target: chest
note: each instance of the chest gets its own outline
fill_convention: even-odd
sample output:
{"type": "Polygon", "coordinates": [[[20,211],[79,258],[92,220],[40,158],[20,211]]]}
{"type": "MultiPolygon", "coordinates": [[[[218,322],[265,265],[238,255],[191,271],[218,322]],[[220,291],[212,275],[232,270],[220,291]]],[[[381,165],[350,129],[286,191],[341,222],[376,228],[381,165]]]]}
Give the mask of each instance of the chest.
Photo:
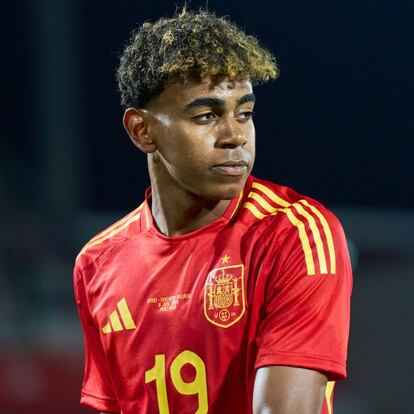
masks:
{"type": "Polygon", "coordinates": [[[104,346],[110,349],[124,342],[131,346],[141,346],[149,341],[153,347],[164,347],[166,343],[181,343],[182,347],[198,343],[201,348],[208,342],[215,341],[218,345],[224,341],[229,346],[238,346],[246,326],[247,316],[253,293],[257,267],[252,261],[252,249],[242,243],[236,233],[221,237],[213,236],[199,240],[188,240],[173,244],[154,243],[151,239],[132,242],[120,249],[99,267],[99,275],[90,289],[91,306],[96,324],[100,329],[104,346]]]}
{"type": "MultiPolygon", "coordinates": [[[[147,405],[159,400],[157,386],[165,381],[169,397],[169,404],[181,404],[175,384],[180,378],[187,383],[200,379],[205,383],[205,394],[212,400],[236,386],[241,390],[252,374],[253,348],[255,324],[252,320],[252,309],[256,300],[255,287],[260,268],[257,253],[252,242],[244,242],[238,234],[233,233],[174,244],[153,243],[152,239],[140,240],[122,247],[99,267],[99,276],[89,288],[89,295],[95,323],[100,332],[101,340],[111,374],[119,384],[118,395],[128,400],[134,400],[139,396],[147,405]],[[129,385],[124,386],[126,377],[129,385]]],[[[185,401],[186,406],[191,403],[189,396],[185,401]]],[[[175,412],[183,412],[181,406],[175,412]]]]}

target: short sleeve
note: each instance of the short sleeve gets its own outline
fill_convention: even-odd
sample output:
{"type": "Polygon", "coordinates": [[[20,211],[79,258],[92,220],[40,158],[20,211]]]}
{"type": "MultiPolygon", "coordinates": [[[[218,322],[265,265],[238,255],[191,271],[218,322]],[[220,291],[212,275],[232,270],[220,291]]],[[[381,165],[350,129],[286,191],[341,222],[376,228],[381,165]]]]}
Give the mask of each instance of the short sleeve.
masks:
{"type": "Polygon", "coordinates": [[[90,314],[84,283],[79,270],[75,266],[74,275],[74,288],[76,301],[84,335],[85,361],[84,379],[81,391],[81,403],[99,411],[116,412],[120,411],[113,389],[104,351],[100,338],[99,332],[90,314]]]}
{"type": "Polygon", "coordinates": [[[306,368],[324,372],[330,381],[346,378],[346,361],[349,330],[350,298],[352,287],[352,273],[346,241],[342,227],[334,215],[325,209],[313,207],[306,216],[292,215],[286,218],[285,236],[281,242],[273,235],[269,234],[267,246],[268,252],[263,265],[263,271],[267,278],[264,295],[264,315],[259,327],[256,342],[258,350],[255,367],[282,365],[306,368]]]}

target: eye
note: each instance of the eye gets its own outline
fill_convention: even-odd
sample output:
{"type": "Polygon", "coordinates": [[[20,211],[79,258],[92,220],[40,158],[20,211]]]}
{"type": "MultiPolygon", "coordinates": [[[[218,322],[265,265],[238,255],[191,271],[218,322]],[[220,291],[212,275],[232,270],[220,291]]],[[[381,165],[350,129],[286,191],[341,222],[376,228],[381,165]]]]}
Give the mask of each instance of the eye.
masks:
{"type": "Polygon", "coordinates": [[[200,123],[207,123],[212,120],[215,119],[216,115],[212,112],[205,112],[207,113],[200,114],[192,117],[193,120],[200,123]]]}
{"type": "Polygon", "coordinates": [[[239,119],[244,120],[248,120],[252,118],[254,113],[255,112],[246,110],[238,113],[236,117],[239,119]]]}

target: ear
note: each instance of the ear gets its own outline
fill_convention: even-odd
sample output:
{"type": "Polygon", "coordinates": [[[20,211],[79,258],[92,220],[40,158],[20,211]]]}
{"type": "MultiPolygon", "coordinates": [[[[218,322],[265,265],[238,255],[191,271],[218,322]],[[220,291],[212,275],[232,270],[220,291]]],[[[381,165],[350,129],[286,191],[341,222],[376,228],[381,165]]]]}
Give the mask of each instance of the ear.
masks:
{"type": "Polygon", "coordinates": [[[156,151],[156,147],[154,143],[150,137],[148,133],[148,113],[146,109],[131,108],[126,109],[123,118],[123,124],[125,129],[132,141],[142,152],[147,153],[152,153],[156,151]]]}

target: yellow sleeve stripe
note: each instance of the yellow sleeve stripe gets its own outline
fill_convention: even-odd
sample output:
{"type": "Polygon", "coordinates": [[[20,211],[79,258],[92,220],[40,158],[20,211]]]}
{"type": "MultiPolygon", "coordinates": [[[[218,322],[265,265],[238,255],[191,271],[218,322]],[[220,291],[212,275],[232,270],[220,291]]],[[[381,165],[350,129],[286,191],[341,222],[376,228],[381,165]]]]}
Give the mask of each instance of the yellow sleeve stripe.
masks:
{"type": "Polygon", "coordinates": [[[256,200],[265,210],[271,214],[277,212],[278,210],[279,209],[275,206],[270,205],[264,198],[257,193],[253,192],[250,192],[248,196],[248,198],[250,198],[256,200]]]}
{"type": "Polygon", "coordinates": [[[327,241],[330,260],[330,274],[336,274],[336,256],[335,251],[332,234],[329,225],[327,221],[320,211],[315,207],[310,204],[305,200],[300,200],[299,202],[305,205],[310,208],[313,213],[318,217],[321,223],[324,230],[327,241]]]}
{"type": "MultiPolygon", "coordinates": [[[[319,230],[317,226],[314,218],[298,203],[290,204],[290,207],[294,207],[299,214],[307,219],[316,245],[318,257],[319,258],[321,275],[327,273],[327,266],[325,254],[323,247],[323,244],[319,230]]],[[[255,199],[264,209],[270,213],[275,212],[275,207],[270,205],[266,200],[257,193],[251,192],[248,197],[255,199]]],[[[297,220],[298,225],[302,230],[303,222],[297,219],[292,215],[292,219],[288,216],[293,225],[293,221],[297,220]]],[[[304,238],[305,242],[304,246],[310,245],[308,238],[306,234],[306,239],[304,238]]]]}
{"type": "Polygon", "coordinates": [[[109,233],[116,228],[120,226],[127,221],[133,216],[139,212],[142,208],[143,208],[144,204],[143,202],[140,206],[131,212],[123,218],[95,236],[87,243],[91,243],[106,236],[109,233]]]}
{"type": "MultiPolygon", "coordinates": [[[[267,216],[270,214],[265,214],[264,214],[259,211],[255,205],[248,201],[244,204],[244,207],[248,209],[254,216],[260,220],[267,216]]],[[[274,210],[274,212],[269,215],[273,215],[276,214],[276,210],[274,210]]],[[[250,193],[249,196],[250,197],[252,193],[250,193]]]]}
{"type": "MultiPolygon", "coordinates": [[[[292,204],[280,197],[267,187],[257,182],[254,182],[251,187],[259,190],[275,203],[286,208],[294,208],[299,215],[305,218],[312,233],[318,257],[321,274],[327,274],[328,272],[327,262],[324,247],[324,243],[321,237],[321,234],[313,215],[303,208],[301,204],[306,205],[319,220],[322,226],[326,238],[330,262],[330,274],[336,274],[336,261],[335,252],[332,235],[328,222],[318,209],[305,200],[301,200],[297,203],[292,204]]],[[[265,199],[256,193],[252,192],[248,197],[255,198],[264,209],[270,212],[274,207],[269,204],[265,199]],[[251,194],[256,194],[260,199],[254,197],[251,197],[251,194]]]]}
{"type": "Polygon", "coordinates": [[[134,216],[130,217],[131,218],[118,227],[114,228],[111,232],[105,234],[103,237],[93,240],[86,244],[79,254],[78,256],[82,254],[87,250],[92,247],[100,244],[109,238],[113,236],[121,231],[127,227],[132,223],[140,219],[141,214],[139,213],[134,216]]]}
{"type": "Polygon", "coordinates": [[[280,210],[286,213],[291,223],[298,228],[299,235],[304,253],[307,270],[307,275],[315,275],[315,266],[312,253],[312,250],[310,246],[309,239],[307,235],[305,227],[302,221],[301,221],[295,217],[290,209],[284,209],[280,210]]]}
{"type": "Polygon", "coordinates": [[[299,236],[301,241],[302,247],[304,253],[307,270],[308,275],[315,275],[315,266],[310,245],[309,239],[307,235],[305,227],[302,221],[296,218],[295,216],[289,208],[277,208],[272,206],[264,199],[259,194],[254,192],[250,192],[248,197],[257,201],[269,214],[264,214],[259,211],[256,206],[250,202],[246,202],[245,205],[246,208],[253,213],[253,215],[259,219],[262,219],[268,215],[274,215],[278,213],[278,212],[285,213],[292,224],[298,228],[299,236]]]}
{"type": "Polygon", "coordinates": [[[294,203],[292,205],[300,215],[306,218],[308,222],[313,235],[314,243],[315,241],[320,267],[320,274],[328,274],[326,259],[322,241],[320,233],[315,221],[314,217],[309,214],[300,204],[294,203]]]}
{"type": "Polygon", "coordinates": [[[273,192],[267,187],[259,183],[253,181],[252,188],[256,188],[263,192],[266,196],[277,204],[283,207],[290,207],[290,203],[289,203],[281,198],[273,192]]]}
{"type": "Polygon", "coordinates": [[[332,395],[335,384],[335,381],[329,381],[326,386],[325,393],[326,404],[328,409],[328,413],[331,414],[333,414],[332,401],[332,395]]]}

